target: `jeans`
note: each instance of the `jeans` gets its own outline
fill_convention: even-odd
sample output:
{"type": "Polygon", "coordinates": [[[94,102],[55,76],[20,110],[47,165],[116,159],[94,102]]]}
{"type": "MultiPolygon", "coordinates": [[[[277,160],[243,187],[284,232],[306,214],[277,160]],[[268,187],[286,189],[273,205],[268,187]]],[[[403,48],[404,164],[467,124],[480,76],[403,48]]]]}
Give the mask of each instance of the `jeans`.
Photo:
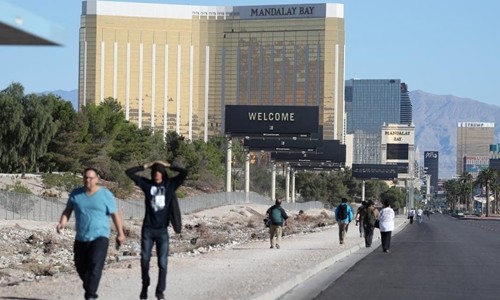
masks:
{"type": "Polygon", "coordinates": [[[94,298],[98,298],[97,292],[107,254],[109,239],[105,237],[100,237],[90,242],[76,241],[74,243],[74,260],[76,269],[79,276],[83,283],[83,287],[85,291],[85,299],[94,298]]]}
{"type": "Polygon", "coordinates": [[[363,237],[364,230],[363,226],[363,222],[364,221],[360,220],[358,222],[360,237],[363,237]]]}
{"type": "Polygon", "coordinates": [[[166,282],[169,247],[169,236],[167,228],[153,229],[155,228],[147,228],[143,227],[141,237],[141,263],[142,283],[143,287],[148,287],[150,284],[149,267],[153,246],[156,244],[157,259],[159,271],[158,281],[155,293],[158,295],[163,294],[166,288],[166,282]]]}
{"type": "Polygon", "coordinates": [[[423,219],[422,220],[422,215],[417,215],[417,220],[419,224],[422,223],[423,219]]]}

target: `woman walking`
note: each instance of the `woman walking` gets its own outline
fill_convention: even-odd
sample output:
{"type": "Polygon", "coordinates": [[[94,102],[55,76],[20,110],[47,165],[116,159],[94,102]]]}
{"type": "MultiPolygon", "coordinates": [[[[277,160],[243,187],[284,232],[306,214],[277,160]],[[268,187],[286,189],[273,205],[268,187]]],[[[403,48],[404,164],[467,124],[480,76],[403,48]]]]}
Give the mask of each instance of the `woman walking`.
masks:
{"type": "Polygon", "coordinates": [[[379,224],[381,236],[382,248],[384,253],[389,253],[391,238],[392,231],[394,230],[394,216],[395,218],[394,210],[390,206],[389,200],[383,200],[383,208],[380,212],[379,217],[379,224]]]}

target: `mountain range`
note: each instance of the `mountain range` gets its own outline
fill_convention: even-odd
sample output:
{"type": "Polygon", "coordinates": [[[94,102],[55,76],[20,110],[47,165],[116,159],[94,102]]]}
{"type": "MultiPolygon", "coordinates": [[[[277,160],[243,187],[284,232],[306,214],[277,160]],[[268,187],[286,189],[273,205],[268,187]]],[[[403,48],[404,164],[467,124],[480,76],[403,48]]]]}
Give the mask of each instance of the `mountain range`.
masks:
{"type": "MultiPolygon", "coordinates": [[[[439,178],[450,178],[455,175],[456,161],[457,128],[458,122],[492,122],[496,124],[500,124],[500,107],[493,105],[483,103],[476,100],[449,95],[437,95],[418,90],[409,92],[413,107],[413,122],[415,126],[415,143],[420,164],[423,165],[423,155],[424,151],[439,151],[439,178]]],[[[66,91],[58,90],[50,92],[66,100],[70,101],[76,110],[78,106],[78,90],[66,91]]],[[[494,142],[500,142],[500,127],[496,126],[494,142]]]]}

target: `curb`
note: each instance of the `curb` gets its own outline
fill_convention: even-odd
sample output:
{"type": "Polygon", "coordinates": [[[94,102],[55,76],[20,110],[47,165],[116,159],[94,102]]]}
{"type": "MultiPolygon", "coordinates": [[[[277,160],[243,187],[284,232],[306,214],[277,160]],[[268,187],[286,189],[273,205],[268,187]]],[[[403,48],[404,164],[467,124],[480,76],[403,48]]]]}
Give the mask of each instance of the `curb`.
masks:
{"type": "MultiPolygon", "coordinates": [[[[333,266],[337,262],[347,257],[352,254],[356,253],[360,250],[365,248],[365,242],[363,241],[331,257],[300,273],[295,275],[279,284],[278,286],[254,296],[254,297],[249,298],[253,300],[259,300],[278,299],[301,283],[311,278],[326,269],[333,266]]],[[[399,233],[409,222],[405,220],[394,228],[393,236],[399,233]]],[[[381,244],[380,239],[377,239],[372,242],[372,248],[364,254],[367,255],[377,249],[381,244]]]]}

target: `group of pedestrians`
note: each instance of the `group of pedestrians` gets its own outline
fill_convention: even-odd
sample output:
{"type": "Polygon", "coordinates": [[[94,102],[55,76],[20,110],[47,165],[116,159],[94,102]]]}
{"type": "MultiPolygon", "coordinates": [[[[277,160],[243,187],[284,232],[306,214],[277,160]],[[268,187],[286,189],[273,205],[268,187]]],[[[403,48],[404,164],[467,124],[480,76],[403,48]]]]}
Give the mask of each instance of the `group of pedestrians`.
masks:
{"type": "MultiPolygon", "coordinates": [[[[110,228],[109,217],[111,217],[117,232],[116,241],[117,248],[126,240],[119,211],[115,203],[114,195],[106,188],[99,185],[99,171],[94,168],[88,168],[83,171],[83,187],[77,188],[71,192],[65,208],[56,227],[57,232],[61,233],[66,226],[72,213],[74,212],[76,234],[74,244],[74,261],[77,272],[83,283],[84,294],[85,300],[93,300],[99,298],[97,293],[109,245],[110,228]]],[[[156,246],[159,272],[155,295],[158,300],[165,299],[164,292],[166,288],[166,282],[169,246],[169,236],[167,228],[171,223],[175,233],[180,233],[182,227],[180,207],[175,192],[184,181],[187,175],[187,170],[163,161],[156,161],[144,165],[130,168],[126,170],[126,174],[143,191],[145,198],[145,212],[141,232],[141,267],[142,287],[139,298],[143,300],[148,298],[148,288],[150,284],[149,267],[153,246],[156,246]],[[151,169],[151,179],[136,174],[147,169],[151,169]],[[178,173],[175,177],[169,178],[166,168],[178,173]]]]}
{"type": "Polygon", "coordinates": [[[390,206],[389,200],[382,201],[383,207],[380,211],[375,208],[375,204],[372,200],[362,201],[361,205],[357,210],[355,216],[353,216],[352,208],[349,206],[347,198],[342,198],[341,202],[342,203],[335,208],[335,218],[337,222],[339,230],[339,240],[340,244],[343,244],[350,223],[354,218],[359,229],[360,237],[364,237],[365,241],[365,245],[367,248],[371,247],[375,228],[379,228],[381,233],[382,248],[385,253],[389,253],[392,232],[394,229],[394,221],[395,215],[394,211],[390,206]]]}
{"type": "MultiPolygon", "coordinates": [[[[75,213],[75,225],[76,233],[74,245],[74,261],[77,272],[83,283],[85,300],[98,299],[97,292],[108,250],[110,233],[109,218],[110,216],[117,231],[116,242],[117,247],[124,243],[125,237],[120,214],[111,191],[99,185],[99,171],[94,168],[88,168],[83,171],[83,186],[72,191],[56,228],[58,234],[64,230],[73,212],[75,213]]],[[[141,232],[141,270],[142,286],[139,298],[143,300],[148,298],[148,290],[150,283],[149,268],[153,246],[156,246],[159,272],[155,295],[158,300],[165,299],[166,282],[169,247],[169,236],[167,227],[171,224],[176,233],[180,233],[182,228],[180,208],[175,192],[187,176],[187,170],[163,161],[157,161],[127,169],[125,173],[143,192],[145,197],[145,212],[141,232]],[[136,173],[151,169],[150,179],[136,173]],[[169,177],[166,168],[178,173],[176,177],[169,177]]],[[[385,253],[389,252],[392,232],[394,228],[394,212],[388,200],[383,200],[383,208],[379,211],[372,200],[363,201],[355,215],[346,198],[341,198],[341,204],[335,208],[335,216],[339,229],[339,243],[344,244],[346,234],[353,219],[359,227],[360,237],[364,236],[366,247],[371,247],[375,227],[379,228],[381,233],[382,248],[385,253]]],[[[278,199],[266,212],[269,220],[271,248],[280,249],[281,239],[288,215],[281,205],[282,201],[278,199]]],[[[418,222],[421,222],[423,212],[419,209],[416,213],[418,222]]],[[[414,214],[410,210],[409,219],[412,224],[414,214]]]]}
{"type": "Polygon", "coordinates": [[[413,224],[414,219],[416,216],[417,223],[420,224],[423,222],[423,216],[424,214],[427,215],[427,216],[430,221],[430,212],[429,210],[425,210],[425,211],[420,208],[416,211],[412,208],[408,211],[408,217],[410,224],[413,224]]]}

